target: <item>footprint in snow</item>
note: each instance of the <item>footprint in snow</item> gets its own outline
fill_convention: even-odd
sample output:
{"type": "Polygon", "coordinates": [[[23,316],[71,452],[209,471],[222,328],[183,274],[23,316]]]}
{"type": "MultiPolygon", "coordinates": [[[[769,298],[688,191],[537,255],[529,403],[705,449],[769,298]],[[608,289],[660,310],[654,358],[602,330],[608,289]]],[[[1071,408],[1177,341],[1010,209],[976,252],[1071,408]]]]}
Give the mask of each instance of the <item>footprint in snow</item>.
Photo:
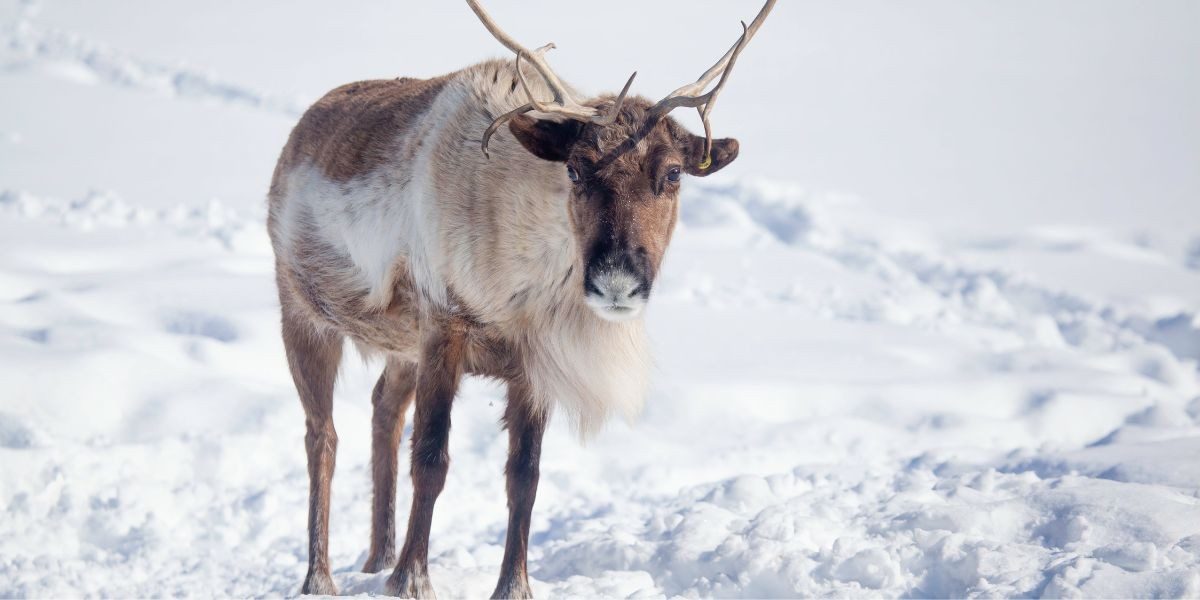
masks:
{"type": "Polygon", "coordinates": [[[0,448],[17,449],[28,449],[45,445],[45,436],[18,416],[4,412],[0,412],[0,448]]]}
{"type": "Polygon", "coordinates": [[[20,336],[28,340],[41,344],[45,344],[49,342],[51,334],[50,330],[46,328],[40,328],[38,329],[26,330],[19,333],[20,336]]]}
{"type": "Polygon", "coordinates": [[[164,327],[166,331],[178,335],[203,337],[226,343],[235,341],[239,336],[236,326],[229,320],[219,316],[196,312],[182,312],[167,316],[164,320],[164,327]]]}

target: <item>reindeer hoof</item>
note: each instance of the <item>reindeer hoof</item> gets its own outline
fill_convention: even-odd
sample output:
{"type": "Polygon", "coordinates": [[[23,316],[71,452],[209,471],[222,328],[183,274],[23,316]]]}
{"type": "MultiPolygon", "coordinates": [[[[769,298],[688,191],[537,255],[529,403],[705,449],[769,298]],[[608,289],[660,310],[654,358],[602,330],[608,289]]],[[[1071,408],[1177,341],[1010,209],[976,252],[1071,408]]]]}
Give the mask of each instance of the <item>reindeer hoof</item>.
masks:
{"type": "Polygon", "coordinates": [[[312,595],[335,596],[339,593],[335,584],[334,584],[331,576],[327,570],[310,570],[307,575],[301,589],[301,594],[312,595]]]}
{"type": "Polygon", "coordinates": [[[522,600],[529,600],[533,598],[532,591],[528,583],[527,579],[520,578],[507,581],[500,581],[492,595],[492,600],[505,600],[509,599],[522,600]]]}
{"type": "Polygon", "coordinates": [[[372,555],[368,557],[362,569],[362,572],[371,574],[378,573],[386,569],[393,568],[397,562],[397,558],[394,551],[376,555],[372,555]]]}
{"type": "Polygon", "coordinates": [[[423,570],[419,571],[412,568],[398,568],[388,579],[385,589],[387,594],[403,598],[408,598],[422,600],[435,600],[436,596],[427,571],[423,570]]]}

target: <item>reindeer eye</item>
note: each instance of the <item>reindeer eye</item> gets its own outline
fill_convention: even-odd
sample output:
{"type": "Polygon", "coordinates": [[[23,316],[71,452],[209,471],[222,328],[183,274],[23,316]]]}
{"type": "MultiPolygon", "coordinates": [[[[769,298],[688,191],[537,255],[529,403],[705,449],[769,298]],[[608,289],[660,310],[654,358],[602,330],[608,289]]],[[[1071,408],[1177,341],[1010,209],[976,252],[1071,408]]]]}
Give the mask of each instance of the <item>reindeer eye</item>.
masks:
{"type": "Polygon", "coordinates": [[[570,166],[567,166],[567,175],[570,181],[574,183],[580,183],[580,178],[578,174],[574,168],[570,166]]]}
{"type": "Polygon", "coordinates": [[[674,183],[680,181],[681,172],[680,167],[676,166],[669,169],[666,176],[667,181],[674,183]]]}

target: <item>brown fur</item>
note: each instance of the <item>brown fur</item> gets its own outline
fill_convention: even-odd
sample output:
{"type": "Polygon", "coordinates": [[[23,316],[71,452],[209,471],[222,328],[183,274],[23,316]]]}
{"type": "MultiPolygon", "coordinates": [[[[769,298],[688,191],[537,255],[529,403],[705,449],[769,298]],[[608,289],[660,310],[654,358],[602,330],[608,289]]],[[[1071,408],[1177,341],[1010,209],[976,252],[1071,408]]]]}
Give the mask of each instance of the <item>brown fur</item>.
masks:
{"type": "Polygon", "coordinates": [[[408,78],[356,82],[336,88],[317,101],[304,115],[295,129],[281,160],[281,164],[291,166],[303,161],[312,161],[333,181],[344,182],[375,168],[394,157],[395,143],[426,111],[446,83],[447,76],[427,80],[408,78]]]}
{"type": "Polygon", "coordinates": [[[570,202],[572,223],[585,246],[594,245],[599,237],[624,236],[623,242],[645,256],[649,265],[649,279],[653,280],[663,259],[677,219],[679,184],[665,181],[667,170],[673,166],[682,167],[685,157],[672,131],[671,122],[665,119],[647,123],[648,101],[636,98],[624,103],[621,123],[630,124],[625,127],[586,127],[568,160],[581,175],[583,183],[575,193],[579,201],[570,202]],[[611,201],[603,201],[598,195],[606,195],[611,201]]]}

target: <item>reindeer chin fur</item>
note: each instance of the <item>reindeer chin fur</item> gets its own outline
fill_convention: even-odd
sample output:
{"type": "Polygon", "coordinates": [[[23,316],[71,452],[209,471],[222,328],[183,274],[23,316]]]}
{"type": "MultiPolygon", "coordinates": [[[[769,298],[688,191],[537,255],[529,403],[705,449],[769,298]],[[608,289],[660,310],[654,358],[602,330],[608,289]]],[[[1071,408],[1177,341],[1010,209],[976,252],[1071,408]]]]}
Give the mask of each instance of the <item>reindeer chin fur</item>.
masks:
{"type": "Polygon", "coordinates": [[[525,369],[536,398],[544,410],[549,411],[558,405],[565,413],[573,430],[583,442],[597,433],[612,416],[619,416],[630,422],[639,415],[643,407],[652,364],[646,341],[644,323],[640,319],[619,323],[602,320],[581,304],[573,309],[570,318],[546,322],[545,327],[531,332],[526,346],[525,369]]]}

